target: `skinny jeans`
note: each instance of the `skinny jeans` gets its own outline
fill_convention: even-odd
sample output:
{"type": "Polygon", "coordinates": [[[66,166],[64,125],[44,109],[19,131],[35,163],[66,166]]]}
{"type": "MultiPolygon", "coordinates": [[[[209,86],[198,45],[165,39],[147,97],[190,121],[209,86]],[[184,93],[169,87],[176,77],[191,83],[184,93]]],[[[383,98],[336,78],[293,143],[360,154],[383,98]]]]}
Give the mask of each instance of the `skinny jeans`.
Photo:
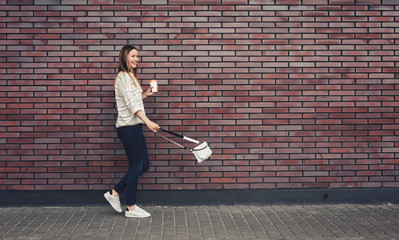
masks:
{"type": "Polygon", "coordinates": [[[126,190],[127,195],[126,204],[129,206],[136,204],[136,195],[139,177],[143,174],[148,171],[149,167],[149,161],[148,152],[142,128],[142,123],[137,125],[127,126],[117,128],[117,133],[119,138],[123,144],[125,151],[129,164],[129,168],[127,173],[119,182],[113,189],[120,194],[121,193],[126,190]]]}

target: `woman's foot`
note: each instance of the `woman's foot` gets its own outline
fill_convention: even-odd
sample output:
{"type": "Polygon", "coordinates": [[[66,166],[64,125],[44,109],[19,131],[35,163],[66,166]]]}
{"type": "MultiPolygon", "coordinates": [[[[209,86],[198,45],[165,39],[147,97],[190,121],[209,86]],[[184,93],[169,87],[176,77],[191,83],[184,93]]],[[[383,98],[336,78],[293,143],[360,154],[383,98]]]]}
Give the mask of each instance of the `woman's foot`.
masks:
{"type": "Polygon", "coordinates": [[[113,189],[111,190],[112,192],[111,193],[114,198],[115,196],[115,198],[119,197],[119,193],[117,192],[113,189]]]}
{"type": "Polygon", "coordinates": [[[113,191],[115,190],[111,191],[112,190],[108,191],[104,194],[105,199],[110,203],[110,204],[117,212],[122,213],[123,210],[122,210],[119,197],[120,196],[114,197],[113,194],[114,196],[113,191]]]}
{"type": "Polygon", "coordinates": [[[127,217],[139,218],[143,218],[150,217],[151,215],[151,214],[137,206],[136,204],[135,207],[130,206],[126,208],[125,215],[127,217]]]}

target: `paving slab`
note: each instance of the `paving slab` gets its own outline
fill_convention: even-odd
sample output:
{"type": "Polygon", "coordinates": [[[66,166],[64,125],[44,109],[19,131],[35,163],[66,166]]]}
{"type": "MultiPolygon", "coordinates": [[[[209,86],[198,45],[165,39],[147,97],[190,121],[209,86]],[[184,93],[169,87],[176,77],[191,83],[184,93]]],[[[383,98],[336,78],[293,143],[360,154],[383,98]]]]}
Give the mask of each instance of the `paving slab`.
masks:
{"type": "Polygon", "coordinates": [[[58,207],[6,207],[0,208],[0,239],[41,239],[45,240],[64,239],[141,239],[192,239],[196,240],[207,239],[260,239],[264,240],[269,239],[283,240],[288,239],[351,239],[355,240],[366,239],[399,239],[399,205],[391,204],[372,204],[368,205],[354,204],[329,204],[325,205],[258,205],[208,206],[184,206],[180,207],[162,206],[143,206],[153,217],[143,219],[127,218],[116,212],[108,206],[58,207]]]}

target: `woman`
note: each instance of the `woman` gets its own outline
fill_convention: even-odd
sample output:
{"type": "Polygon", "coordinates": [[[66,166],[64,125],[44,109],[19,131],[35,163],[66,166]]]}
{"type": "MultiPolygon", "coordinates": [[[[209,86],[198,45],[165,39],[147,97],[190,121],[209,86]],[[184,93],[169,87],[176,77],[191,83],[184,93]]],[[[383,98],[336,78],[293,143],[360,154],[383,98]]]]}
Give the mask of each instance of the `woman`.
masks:
{"type": "Polygon", "coordinates": [[[114,82],[115,91],[115,95],[118,113],[118,117],[116,123],[117,132],[119,138],[123,144],[129,163],[129,167],[128,172],[113,189],[105,193],[104,196],[114,209],[120,213],[122,212],[119,196],[126,188],[127,196],[127,207],[125,213],[125,217],[134,217],[141,218],[150,216],[150,214],[136,205],[136,195],[139,176],[146,172],[149,168],[149,161],[147,148],[142,129],[142,125],[144,124],[155,133],[160,128],[157,124],[148,119],[145,113],[143,103],[143,99],[154,94],[151,86],[144,93],[138,80],[138,71],[137,66],[139,61],[137,48],[130,45],[126,45],[121,49],[119,59],[119,72],[114,82]]]}

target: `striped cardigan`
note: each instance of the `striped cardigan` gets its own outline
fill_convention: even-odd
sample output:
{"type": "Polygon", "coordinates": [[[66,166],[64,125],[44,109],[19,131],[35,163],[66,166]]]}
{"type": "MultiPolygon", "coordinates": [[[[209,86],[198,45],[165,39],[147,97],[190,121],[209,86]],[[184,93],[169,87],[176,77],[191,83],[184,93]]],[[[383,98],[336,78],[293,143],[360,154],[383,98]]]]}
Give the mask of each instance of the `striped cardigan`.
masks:
{"type": "Polygon", "coordinates": [[[119,128],[119,127],[135,125],[144,123],[134,114],[140,110],[145,113],[142,96],[143,91],[139,83],[135,77],[131,74],[124,72],[120,71],[115,80],[114,89],[115,87],[115,94],[118,116],[116,123],[116,127],[119,128]],[[133,78],[136,83],[135,85],[133,82],[133,78]]]}

